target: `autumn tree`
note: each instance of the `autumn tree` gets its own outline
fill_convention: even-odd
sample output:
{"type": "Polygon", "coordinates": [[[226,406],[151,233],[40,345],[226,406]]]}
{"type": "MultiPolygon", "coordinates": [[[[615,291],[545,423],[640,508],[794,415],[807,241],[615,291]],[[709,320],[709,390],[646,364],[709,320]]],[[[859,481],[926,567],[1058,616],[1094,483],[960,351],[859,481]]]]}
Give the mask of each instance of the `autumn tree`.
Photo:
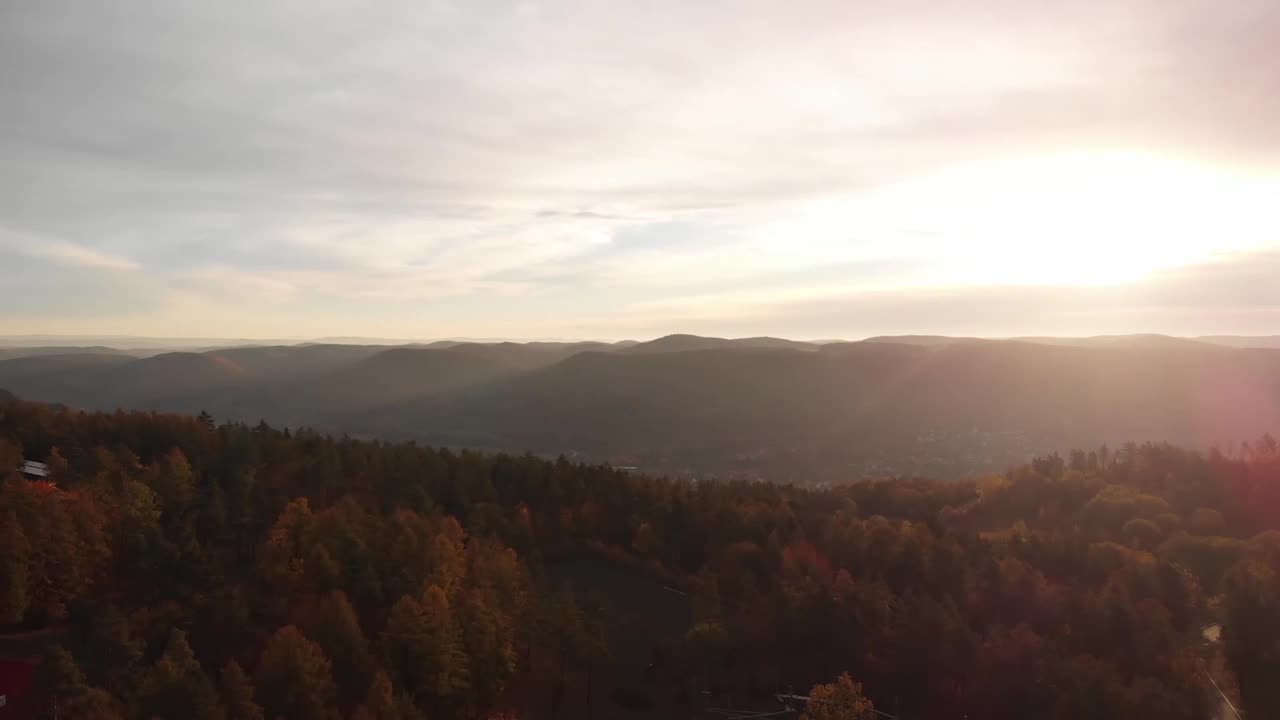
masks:
{"type": "Polygon", "coordinates": [[[143,677],[137,692],[131,715],[144,720],[152,717],[169,718],[185,717],[200,720],[218,720],[224,716],[218,703],[218,696],[213,684],[205,674],[187,642],[185,632],[173,628],[163,654],[143,677]]]}
{"type": "Polygon", "coordinates": [[[389,677],[384,672],[378,672],[374,678],[364,701],[352,715],[352,720],[425,720],[426,716],[417,708],[411,696],[406,693],[395,691],[389,677]]]}
{"type": "Polygon", "coordinates": [[[33,590],[30,586],[31,547],[14,511],[0,512],[0,547],[4,548],[3,557],[0,557],[0,623],[21,623],[30,605],[33,590]]]}
{"type": "Polygon", "coordinates": [[[150,469],[149,484],[160,498],[164,512],[168,515],[175,515],[180,513],[192,503],[195,497],[195,488],[196,482],[193,470],[185,455],[180,449],[174,448],[150,469]]]}
{"type": "Polygon", "coordinates": [[[256,672],[256,694],[267,718],[290,720],[333,720],[339,717],[336,705],[336,690],[333,679],[331,663],[318,645],[305,637],[297,627],[290,625],[281,628],[269,639],[262,653],[256,672]]]}
{"type": "Polygon", "coordinates": [[[345,704],[350,708],[367,690],[372,677],[374,663],[367,640],[354,609],[343,592],[337,589],[321,598],[316,608],[306,613],[304,628],[308,637],[314,639],[330,660],[340,693],[345,704]]]}
{"type": "Polygon", "coordinates": [[[511,619],[503,615],[502,608],[493,593],[479,588],[468,588],[460,593],[457,605],[461,635],[467,658],[473,705],[480,706],[500,695],[517,670],[517,655],[515,645],[515,629],[511,619]]]}
{"type": "Polygon", "coordinates": [[[263,710],[254,700],[253,686],[248,677],[239,664],[231,660],[222,670],[220,681],[220,686],[222,701],[225,708],[228,720],[264,720],[263,710]]]}
{"type": "Polygon", "coordinates": [[[387,622],[383,640],[390,666],[401,686],[411,691],[421,704],[456,703],[469,685],[469,675],[461,631],[443,589],[435,585],[429,585],[420,598],[402,597],[393,607],[387,622]]]}
{"type": "Polygon", "coordinates": [[[270,529],[259,553],[258,571],[263,580],[277,588],[293,590],[301,586],[304,576],[308,533],[315,522],[308,498],[295,498],[281,511],[275,523],[270,529]]]}
{"type": "Polygon", "coordinates": [[[64,718],[73,718],[85,720],[120,720],[125,716],[120,712],[119,704],[110,694],[100,688],[90,686],[80,668],[70,653],[64,648],[59,646],[44,656],[33,677],[33,691],[39,720],[58,720],[64,718]]]}
{"type": "Polygon", "coordinates": [[[853,681],[848,673],[842,673],[834,683],[815,685],[810,691],[801,720],[874,720],[875,713],[873,703],[863,695],[861,685],[853,681]]]}
{"type": "Polygon", "coordinates": [[[0,601],[9,617],[13,617],[20,611],[39,613],[43,618],[60,619],[66,616],[68,602],[87,594],[105,569],[110,550],[105,532],[106,521],[94,500],[78,491],[66,491],[48,482],[7,481],[0,484],[0,530],[16,550],[12,557],[0,558],[4,596],[0,601]]]}
{"type": "Polygon", "coordinates": [[[1226,616],[1223,625],[1223,637],[1226,655],[1237,677],[1245,713],[1249,717],[1280,717],[1280,685],[1277,681],[1276,671],[1280,666],[1280,572],[1260,562],[1244,562],[1233,569],[1226,581],[1225,606],[1226,616]]]}
{"type": "Polygon", "coordinates": [[[135,631],[129,618],[115,604],[105,607],[79,606],[71,617],[71,625],[84,637],[78,652],[87,666],[98,669],[97,675],[108,688],[119,689],[128,683],[143,655],[146,643],[135,631]]]}

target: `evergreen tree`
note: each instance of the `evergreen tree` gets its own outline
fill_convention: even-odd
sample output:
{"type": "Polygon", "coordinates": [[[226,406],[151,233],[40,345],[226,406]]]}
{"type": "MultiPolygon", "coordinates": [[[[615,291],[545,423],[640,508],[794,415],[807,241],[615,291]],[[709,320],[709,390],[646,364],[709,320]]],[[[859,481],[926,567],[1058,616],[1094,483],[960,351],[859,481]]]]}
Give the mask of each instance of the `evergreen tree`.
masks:
{"type": "Polygon", "coordinates": [[[392,609],[384,636],[389,661],[402,685],[410,690],[421,704],[456,702],[469,685],[466,657],[459,629],[444,591],[436,585],[429,585],[420,600],[408,596],[402,597],[392,609]]]}
{"type": "Polygon", "coordinates": [[[120,720],[123,716],[115,699],[106,691],[89,685],[75,660],[65,648],[57,647],[43,658],[36,671],[33,684],[33,694],[35,698],[36,715],[39,720],[120,720]]]}
{"type": "Polygon", "coordinates": [[[141,720],[153,718],[193,718],[197,720],[219,720],[224,717],[214,685],[203,671],[187,642],[185,632],[173,628],[163,654],[143,677],[139,686],[131,715],[141,720]]]}
{"type": "Polygon", "coordinates": [[[372,682],[363,704],[353,713],[352,720],[425,720],[426,716],[419,710],[410,696],[405,693],[396,693],[388,676],[382,672],[378,672],[372,682]]]}
{"type": "Polygon", "coordinates": [[[1227,579],[1223,633],[1226,655],[1238,679],[1245,717],[1280,717],[1280,685],[1277,681],[1277,671],[1280,667],[1280,573],[1262,562],[1245,562],[1236,567],[1227,579]]]}
{"type": "Polygon", "coordinates": [[[374,663],[367,641],[355,612],[345,594],[340,589],[323,597],[316,608],[308,614],[305,627],[307,636],[315,640],[331,661],[333,671],[344,705],[351,707],[367,690],[372,677],[374,663]]]}
{"type": "Polygon", "coordinates": [[[318,645],[305,637],[297,627],[290,625],[281,628],[269,639],[262,653],[256,672],[256,694],[267,718],[290,720],[333,720],[339,717],[336,705],[336,690],[333,680],[331,663],[318,645]]]}
{"type": "Polygon", "coordinates": [[[221,675],[221,693],[222,701],[226,709],[228,720],[263,720],[264,716],[262,708],[254,702],[253,687],[248,677],[238,663],[231,661],[223,669],[221,675]]]}
{"type": "Polygon", "coordinates": [[[31,603],[31,590],[29,586],[30,558],[31,547],[13,511],[0,513],[0,547],[4,548],[0,561],[0,623],[21,623],[31,603]]]}

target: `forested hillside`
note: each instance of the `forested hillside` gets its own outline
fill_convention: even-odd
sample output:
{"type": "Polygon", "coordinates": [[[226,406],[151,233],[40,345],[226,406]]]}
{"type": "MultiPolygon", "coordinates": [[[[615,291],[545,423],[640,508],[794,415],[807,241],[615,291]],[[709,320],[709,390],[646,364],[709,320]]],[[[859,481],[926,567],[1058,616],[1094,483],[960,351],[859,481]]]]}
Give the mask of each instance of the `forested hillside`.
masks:
{"type": "Polygon", "coordinates": [[[687,483],[569,462],[361,441],[190,417],[141,413],[91,414],[11,401],[0,407],[0,593],[1,653],[39,662],[22,718],[245,718],[706,717],[706,704],[777,710],[774,692],[811,692],[810,717],[863,717],[870,706],[904,718],[1200,719],[1214,717],[1216,698],[1206,668],[1229,694],[1238,691],[1249,717],[1280,717],[1274,678],[1280,640],[1280,452],[1268,437],[1228,457],[1151,444],[1047,456],[1008,473],[958,481],[866,480],[818,490],[761,483],[687,483]],[[51,477],[40,481],[10,471],[25,459],[48,462],[51,477]],[[1201,626],[1222,622],[1226,656],[1201,641],[1201,626]]]}
{"type": "Polygon", "coordinates": [[[85,352],[0,359],[0,386],[25,399],[110,411],[118,407],[213,415],[214,419],[308,427],[367,438],[414,440],[440,446],[571,457],[687,477],[816,483],[887,474],[950,478],[1017,465],[1045,449],[1161,440],[1205,450],[1280,429],[1280,349],[1235,348],[1190,339],[1144,336],[1008,341],[918,336],[821,345],[769,338],[729,339],[676,335],[638,344],[568,343],[445,343],[404,347],[329,345],[246,347],[134,357],[85,347],[85,352]]]}

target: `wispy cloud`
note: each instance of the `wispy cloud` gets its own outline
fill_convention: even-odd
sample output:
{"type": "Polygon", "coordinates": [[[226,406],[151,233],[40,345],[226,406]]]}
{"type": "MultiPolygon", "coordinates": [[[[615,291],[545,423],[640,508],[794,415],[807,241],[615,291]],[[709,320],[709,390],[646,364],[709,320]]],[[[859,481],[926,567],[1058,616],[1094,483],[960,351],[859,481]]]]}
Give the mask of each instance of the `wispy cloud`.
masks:
{"type": "Polygon", "coordinates": [[[139,264],[129,258],[76,243],[40,237],[29,233],[16,232],[0,228],[0,245],[25,255],[49,259],[59,263],[101,269],[126,271],[139,269],[139,264]]]}
{"type": "MultiPolygon", "coordinates": [[[[1280,100],[1269,52],[1280,43],[1280,8],[1271,0],[1136,0],[932,2],[655,2],[623,7],[576,0],[364,4],[341,0],[238,9],[133,0],[98,6],[62,0],[11,0],[0,11],[0,223],[25,239],[1,242],[52,289],[63,281],[43,261],[112,273],[146,268],[136,281],[158,303],[146,331],[198,332],[203,319],[222,328],[267,303],[253,321],[269,335],[332,323],[322,334],[477,334],[537,324],[537,334],[566,334],[571,318],[645,312],[677,324],[685,298],[721,298],[723,307],[786,307],[798,287],[858,293],[891,286],[927,299],[932,288],[1026,282],[1107,287],[1148,281],[1153,272],[1198,263],[1211,254],[1280,246],[1280,232],[1266,214],[1280,173],[1280,100]],[[1096,159],[1137,154],[1186,171],[1129,173],[1096,159]],[[1064,155],[1090,159],[1081,174],[1051,160],[1064,155]]],[[[0,331],[20,319],[0,309],[0,331]]]]}
{"type": "Polygon", "coordinates": [[[29,250],[30,252],[62,262],[84,266],[115,270],[135,270],[139,268],[138,264],[128,258],[72,243],[62,242],[52,242],[29,250]]]}

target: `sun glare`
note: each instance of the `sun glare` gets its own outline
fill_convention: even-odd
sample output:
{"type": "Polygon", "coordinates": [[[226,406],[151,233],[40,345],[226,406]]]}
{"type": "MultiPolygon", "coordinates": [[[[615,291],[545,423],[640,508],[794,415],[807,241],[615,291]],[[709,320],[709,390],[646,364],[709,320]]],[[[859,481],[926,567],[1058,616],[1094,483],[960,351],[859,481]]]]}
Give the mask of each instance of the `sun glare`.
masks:
{"type": "Polygon", "coordinates": [[[1280,220],[1274,210],[1275,198],[1280,197],[1280,178],[1220,169],[1164,157],[1132,153],[1078,153],[1041,156],[950,168],[927,176],[902,181],[861,196],[825,199],[811,204],[784,226],[787,232],[806,239],[802,244],[824,258],[839,254],[915,260],[921,270],[903,282],[924,285],[1017,284],[1082,286],[1124,284],[1142,280],[1150,274],[1223,254],[1251,250],[1280,238],[1280,220]]]}

